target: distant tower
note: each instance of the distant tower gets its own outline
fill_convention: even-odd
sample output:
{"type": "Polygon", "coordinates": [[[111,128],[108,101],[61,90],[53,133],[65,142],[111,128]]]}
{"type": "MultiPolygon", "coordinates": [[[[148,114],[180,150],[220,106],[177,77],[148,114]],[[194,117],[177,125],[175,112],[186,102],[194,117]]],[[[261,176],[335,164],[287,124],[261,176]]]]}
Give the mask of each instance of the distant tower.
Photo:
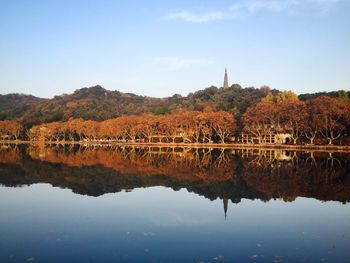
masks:
{"type": "Polygon", "coordinates": [[[225,67],[225,73],[224,77],[223,88],[225,89],[229,87],[228,85],[228,81],[227,70],[225,67]]]}

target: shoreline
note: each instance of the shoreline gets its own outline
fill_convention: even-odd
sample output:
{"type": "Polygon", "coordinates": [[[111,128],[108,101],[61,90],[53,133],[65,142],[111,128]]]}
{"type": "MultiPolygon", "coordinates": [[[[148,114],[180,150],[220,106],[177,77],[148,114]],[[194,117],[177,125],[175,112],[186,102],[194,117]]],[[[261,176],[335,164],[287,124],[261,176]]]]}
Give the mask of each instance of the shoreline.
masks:
{"type": "Polygon", "coordinates": [[[80,145],[103,146],[120,146],[143,147],[176,148],[212,148],[235,149],[250,149],[273,150],[281,150],[304,151],[304,150],[311,151],[315,151],[324,152],[328,151],[337,152],[350,152],[350,146],[346,145],[342,146],[338,145],[297,145],[255,144],[239,144],[203,143],[158,143],[136,142],[109,142],[87,141],[89,142],[81,141],[25,141],[21,140],[15,141],[0,141],[0,145],[11,144],[41,144],[72,145],[80,145]]]}

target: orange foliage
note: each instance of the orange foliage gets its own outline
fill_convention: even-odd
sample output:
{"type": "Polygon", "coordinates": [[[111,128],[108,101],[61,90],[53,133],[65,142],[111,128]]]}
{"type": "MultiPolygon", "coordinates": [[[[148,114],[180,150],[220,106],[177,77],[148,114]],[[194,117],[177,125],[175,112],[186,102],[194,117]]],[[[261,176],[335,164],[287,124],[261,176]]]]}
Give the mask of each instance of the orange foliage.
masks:
{"type": "Polygon", "coordinates": [[[72,119],[66,122],[57,122],[49,123],[33,126],[30,130],[30,136],[33,140],[52,141],[73,140],[83,141],[112,141],[146,141],[151,142],[153,138],[163,138],[168,142],[170,141],[175,142],[175,138],[180,138],[182,142],[213,142],[218,137],[223,144],[232,135],[236,128],[236,123],[231,113],[223,112],[224,111],[203,113],[196,111],[187,111],[181,110],[165,116],[147,115],[136,116],[138,115],[124,115],[120,117],[100,122],[78,119],[72,119]]]}
{"type": "Polygon", "coordinates": [[[22,126],[19,122],[11,120],[3,120],[5,121],[0,121],[0,139],[5,139],[9,140],[13,139],[17,140],[22,130],[22,126]]]}

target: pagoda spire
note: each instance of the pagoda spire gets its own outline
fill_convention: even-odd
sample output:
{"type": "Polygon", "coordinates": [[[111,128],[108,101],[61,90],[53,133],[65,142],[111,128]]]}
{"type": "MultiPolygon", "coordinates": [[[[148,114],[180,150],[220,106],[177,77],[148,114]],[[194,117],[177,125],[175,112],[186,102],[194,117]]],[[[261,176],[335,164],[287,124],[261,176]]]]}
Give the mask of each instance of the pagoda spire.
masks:
{"type": "Polygon", "coordinates": [[[223,86],[224,89],[228,88],[228,80],[227,69],[225,66],[225,72],[223,86]]]}

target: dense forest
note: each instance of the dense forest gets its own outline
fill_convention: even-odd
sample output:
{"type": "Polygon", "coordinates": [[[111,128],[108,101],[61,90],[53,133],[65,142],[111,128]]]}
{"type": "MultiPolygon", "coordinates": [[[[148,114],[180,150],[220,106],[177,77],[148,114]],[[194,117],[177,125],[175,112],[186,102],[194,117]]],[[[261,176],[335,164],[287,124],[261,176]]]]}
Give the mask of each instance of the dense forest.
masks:
{"type": "MultiPolygon", "coordinates": [[[[176,94],[171,97],[161,98],[154,98],[116,91],[110,91],[98,86],[76,90],[73,94],[66,94],[49,99],[43,99],[28,95],[16,94],[0,95],[0,120],[11,120],[16,119],[26,128],[30,127],[36,124],[57,121],[67,121],[69,118],[100,121],[118,117],[122,115],[138,115],[148,113],[159,115],[167,114],[176,109],[183,109],[199,111],[225,111],[233,113],[237,117],[245,112],[248,107],[257,103],[270,92],[277,94],[279,90],[272,90],[268,87],[264,86],[258,89],[253,87],[243,88],[237,84],[235,84],[226,89],[214,87],[214,86],[183,96],[176,94]]],[[[339,97],[341,96],[350,97],[350,92],[346,92],[342,95],[340,91],[325,93],[305,94],[298,96],[302,100],[309,100],[322,96],[339,97]]]]}
{"type": "Polygon", "coordinates": [[[343,91],[324,93],[297,95],[292,92],[280,92],[265,86],[258,89],[252,88],[242,88],[236,84],[227,89],[212,87],[192,93],[185,97],[180,95],[164,98],[153,98],[115,91],[108,91],[99,86],[77,90],[71,95],[56,96],[52,99],[41,99],[30,96],[9,94],[0,97],[0,135],[2,139],[8,140],[21,138],[29,140],[52,141],[111,141],[193,143],[253,143],[257,144],[276,143],[305,144],[349,144],[350,124],[350,111],[349,92],[343,91]]]}
{"type": "MultiPolygon", "coordinates": [[[[269,90],[266,86],[259,89],[251,88],[243,89],[237,84],[227,89],[219,88],[213,86],[203,90],[183,96],[176,94],[171,97],[161,98],[154,98],[116,91],[109,91],[99,86],[84,88],[77,90],[71,95],[65,94],[60,96],[56,96],[52,99],[41,99],[30,96],[12,94],[0,96],[0,120],[11,119],[17,119],[25,128],[30,127],[35,124],[57,121],[67,121],[69,118],[100,121],[118,117],[122,115],[138,115],[148,113],[158,115],[163,115],[171,112],[176,109],[184,109],[200,111],[207,110],[219,111],[221,110],[231,112],[235,114],[243,113],[249,106],[256,103],[266,96],[269,90]]],[[[274,94],[278,91],[272,91],[274,94]]]]}

